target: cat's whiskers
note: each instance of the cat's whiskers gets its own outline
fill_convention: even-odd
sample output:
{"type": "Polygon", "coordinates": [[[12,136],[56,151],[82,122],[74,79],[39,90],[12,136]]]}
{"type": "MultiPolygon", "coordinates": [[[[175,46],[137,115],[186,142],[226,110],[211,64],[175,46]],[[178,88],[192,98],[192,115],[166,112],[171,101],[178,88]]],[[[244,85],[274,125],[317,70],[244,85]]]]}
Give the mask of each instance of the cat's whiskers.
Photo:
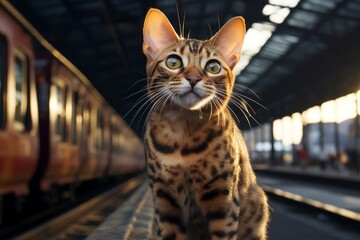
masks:
{"type": "MultiPolygon", "coordinates": [[[[161,94],[159,93],[158,93],[153,96],[153,99],[150,98],[147,98],[147,96],[142,97],[141,100],[138,101],[132,108],[129,112],[141,102],[143,102],[142,104],[135,113],[132,119],[132,120],[129,125],[131,126],[131,125],[142,109],[148,104],[148,106],[144,109],[144,113],[148,107],[149,106],[151,106],[151,102],[152,102],[154,98],[155,99],[161,94]],[[144,102],[142,101],[147,100],[144,102]]],[[[140,123],[140,120],[139,121],[140,123]]]]}
{"type": "Polygon", "coordinates": [[[138,106],[141,102],[147,99],[148,97],[144,95],[145,96],[143,96],[138,100],[137,100],[133,106],[123,117],[124,119],[133,109],[134,111],[134,108],[138,106]]]}
{"type": "MultiPolygon", "coordinates": [[[[122,99],[123,100],[125,100],[131,97],[140,93],[148,90],[152,90],[156,88],[157,87],[165,87],[162,85],[158,86],[144,86],[139,90],[129,95],[122,99]]],[[[136,82],[152,79],[153,78],[151,78],[146,78],[142,79],[136,82]]],[[[164,81],[168,79],[162,78],[158,78],[156,79],[164,80],[164,81]]],[[[128,90],[136,84],[135,82],[132,86],[127,89],[128,90]]],[[[156,77],[152,77],[154,78],[156,77]]],[[[125,89],[124,91],[126,91],[125,89]]]]}
{"type": "MultiPolygon", "coordinates": [[[[244,95],[234,92],[233,91],[230,97],[230,100],[233,102],[237,102],[244,107],[241,107],[250,114],[250,113],[248,109],[249,107],[255,115],[255,112],[253,108],[251,106],[244,98],[246,98],[250,100],[252,100],[244,95]]],[[[219,88],[218,92],[224,94],[222,95],[226,95],[228,94],[224,91],[220,89],[219,88]]],[[[257,103],[258,104],[261,106],[262,106],[261,104],[257,103]]]]}
{"type": "MultiPolygon", "coordinates": [[[[144,111],[142,115],[147,111],[145,110],[149,108],[150,105],[150,108],[151,107],[146,116],[145,121],[146,122],[148,121],[150,116],[151,116],[151,113],[155,110],[153,109],[157,106],[154,104],[149,104],[144,111]]],[[[142,133],[143,132],[144,134],[145,129],[145,125],[143,125],[142,133]]]]}
{"type": "Polygon", "coordinates": [[[158,98],[156,99],[154,99],[153,104],[156,106],[162,103],[163,99],[167,97],[168,96],[165,91],[159,91],[157,94],[158,98]]]}
{"type": "MultiPolygon", "coordinates": [[[[269,110],[269,109],[254,99],[250,97],[245,95],[238,92],[233,91],[232,94],[237,96],[242,99],[249,108],[255,113],[255,112],[252,108],[250,104],[246,101],[244,100],[246,99],[250,101],[267,110],[269,110]]],[[[233,88],[242,92],[248,90],[253,94],[254,94],[256,98],[260,100],[260,98],[254,91],[249,88],[239,84],[235,84],[233,87],[233,88]]]]}
{"type": "Polygon", "coordinates": [[[233,86],[233,88],[237,89],[243,92],[247,90],[251,92],[252,94],[256,96],[257,99],[261,99],[260,98],[255,91],[254,91],[250,88],[238,83],[235,83],[233,86]]]}
{"type": "MultiPolygon", "coordinates": [[[[170,100],[174,94],[175,93],[170,93],[172,94],[167,94],[165,100],[164,99],[160,109],[159,114],[160,116],[161,114],[163,109],[168,100],[170,100]]],[[[171,104],[171,101],[170,102],[171,104]]]]}
{"type": "MultiPolygon", "coordinates": [[[[215,88],[211,88],[211,85],[206,85],[204,86],[203,97],[206,98],[214,94],[214,92],[215,88]]],[[[209,102],[206,106],[205,104],[205,107],[208,107],[209,104],[210,106],[209,105],[210,109],[209,121],[213,115],[213,102],[211,98],[209,102]]]]}
{"type": "Polygon", "coordinates": [[[147,105],[142,112],[143,112],[140,117],[138,121],[138,123],[136,128],[138,131],[139,125],[140,124],[142,117],[143,119],[143,115],[145,114],[146,111],[147,113],[147,109],[152,106],[150,103],[148,104],[147,105]]]}
{"type": "MultiPolygon", "coordinates": [[[[226,107],[230,110],[229,111],[233,112],[232,113],[239,123],[240,123],[240,120],[239,119],[231,107],[229,105],[226,107]]],[[[216,98],[218,98],[219,99],[217,95],[216,98]]]]}
{"type": "MultiPolygon", "coordinates": [[[[151,105],[151,102],[155,100],[159,97],[160,97],[162,93],[158,90],[164,87],[165,86],[159,85],[157,86],[148,87],[147,89],[151,90],[155,93],[150,97],[147,95],[142,96],[134,105],[125,115],[124,117],[128,115],[136,106],[137,108],[139,104],[142,104],[137,110],[134,115],[129,125],[131,125],[142,109],[145,107],[143,114],[151,105]],[[146,106],[147,105],[149,106],[146,106]]],[[[143,115],[142,113],[140,120],[139,118],[138,125],[143,115]]]]}
{"type": "Polygon", "coordinates": [[[233,93],[232,98],[232,100],[236,101],[242,105],[245,111],[250,112],[249,109],[250,109],[252,113],[256,114],[255,110],[252,107],[243,97],[241,94],[233,93]]]}
{"type": "Polygon", "coordinates": [[[199,119],[203,119],[203,117],[202,108],[200,108],[197,110],[199,114],[199,119]]]}
{"type": "Polygon", "coordinates": [[[217,99],[213,99],[216,101],[214,101],[216,108],[217,114],[217,118],[218,120],[217,125],[221,124],[220,123],[220,113],[221,115],[220,109],[220,105],[221,105],[219,101],[217,99]]]}
{"type": "Polygon", "coordinates": [[[133,93],[122,99],[123,100],[125,100],[140,93],[148,91],[148,87],[144,86],[143,88],[133,93]]]}
{"type": "MultiPolygon", "coordinates": [[[[150,104],[151,107],[149,111],[148,112],[147,117],[146,115],[145,122],[146,122],[148,121],[150,117],[152,112],[156,110],[155,108],[157,108],[157,104],[150,104]]],[[[142,131],[144,132],[145,130],[145,126],[144,124],[142,131]]]]}
{"type": "MultiPolygon", "coordinates": [[[[168,90],[170,89],[165,88],[161,91],[162,96],[161,96],[155,101],[153,102],[154,106],[153,110],[156,111],[158,111],[160,107],[160,109],[159,114],[161,115],[162,110],[167,102],[171,99],[174,95],[173,91],[168,90]]],[[[171,106],[171,102],[170,100],[170,104],[171,106]]]]}
{"type": "MultiPolygon", "coordinates": [[[[161,91],[159,91],[155,94],[157,95],[151,99],[149,99],[151,104],[151,101],[154,101],[155,98],[156,100],[157,96],[159,101],[162,96],[161,94],[165,94],[161,91]]],[[[143,117],[145,113],[149,107],[153,107],[152,106],[150,103],[143,111],[143,112],[140,117],[140,120],[138,121],[137,130],[140,122],[140,121],[143,117]]],[[[151,113],[151,108],[150,111],[151,113]]],[[[141,111],[141,108],[140,109],[141,111]]]]}
{"type": "MultiPolygon", "coordinates": [[[[172,96],[168,96],[164,91],[160,91],[153,95],[152,101],[151,99],[152,104],[149,104],[144,110],[140,118],[141,119],[149,107],[151,107],[145,119],[145,121],[147,121],[152,111],[158,111],[159,107],[163,105],[167,102],[169,97],[171,97],[172,96]],[[162,99],[167,98],[164,100],[162,99]]],[[[162,108],[161,110],[160,108],[159,115],[161,115],[162,108]]],[[[143,130],[144,132],[144,127],[146,126],[143,126],[143,130]]]]}
{"type": "Polygon", "coordinates": [[[130,127],[134,121],[135,120],[137,116],[140,112],[143,107],[147,105],[151,105],[148,103],[150,103],[150,99],[146,99],[146,100],[142,105],[135,113],[132,118],[130,123],[129,124],[130,127]]]}
{"type": "Polygon", "coordinates": [[[208,121],[209,120],[210,120],[212,116],[213,112],[212,103],[212,101],[210,101],[210,113],[208,121]]]}
{"type": "Polygon", "coordinates": [[[217,124],[218,126],[220,123],[220,115],[222,115],[222,111],[220,111],[221,107],[222,104],[221,104],[220,100],[215,97],[215,98],[212,99],[216,108],[218,121],[217,124]]]}
{"type": "Polygon", "coordinates": [[[244,100],[244,98],[254,103],[263,108],[267,110],[269,110],[269,109],[260,103],[253,99],[243,94],[236,92],[234,92],[232,93],[240,98],[241,98],[249,105],[247,106],[251,107],[250,104],[247,103],[247,101],[244,100]]]}
{"type": "MultiPolygon", "coordinates": [[[[253,119],[254,121],[258,123],[258,122],[252,115],[244,105],[241,105],[244,103],[239,100],[232,98],[230,98],[229,101],[235,105],[242,113],[246,119],[250,127],[251,127],[251,124],[247,115],[253,119]],[[236,101],[240,101],[240,103],[238,102],[236,101]]],[[[240,124],[239,118],[238,120],[237,116],[231,108],[230,105],[227,105],[227,108],[232,111],[233,115],[234,114],[240,124]]],[[[227,96],[227,94],[220,91],[218,91],[219,96],[220,95],[227,96]]]]}
{"type": "Polygon", "coordinates": [[[141,82],[146,81],[147,81],[148,78],[147,77],[145,78],[140,79],[134,83],[129,87],[121,91],[121,92],[125,92],[129,90],[136,85],[141,82]]]}
{"type": "Polygon", "coordinates": [[[240,96],[234,96],[233,94],[229,97],[229,95],[226,91],[219,89],[217,91],[218,95],[219,95],[225,98],[226,98],[230,97],[229,98],[229,101],[234,100],[232,101],[237,101],[239,104],[244,106],[244,110],[247,110],[246,104],[247,105],[249,104],[242,98],[240,96]],[[238,99],[237,97],[238,97],[240,98],[238,99]],[[245,106],[244,104],[245,102],[245,106]]]}

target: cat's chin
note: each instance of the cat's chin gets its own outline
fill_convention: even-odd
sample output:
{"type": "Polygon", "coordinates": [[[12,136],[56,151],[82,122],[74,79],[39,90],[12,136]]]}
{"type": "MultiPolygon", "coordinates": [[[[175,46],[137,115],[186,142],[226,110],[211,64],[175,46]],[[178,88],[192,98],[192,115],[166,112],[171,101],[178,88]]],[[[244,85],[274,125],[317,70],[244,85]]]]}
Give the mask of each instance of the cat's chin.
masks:
{"type": "Polygon", "coordinates": [[[190,110],[198,110],[205,106],[210,100],[212,98],[209,96],[205,98],[201,97],[197,94],[194,92],[190,92],[183,95],[177,96],[172,98],[172,101],[181,107],[190,110]]]}

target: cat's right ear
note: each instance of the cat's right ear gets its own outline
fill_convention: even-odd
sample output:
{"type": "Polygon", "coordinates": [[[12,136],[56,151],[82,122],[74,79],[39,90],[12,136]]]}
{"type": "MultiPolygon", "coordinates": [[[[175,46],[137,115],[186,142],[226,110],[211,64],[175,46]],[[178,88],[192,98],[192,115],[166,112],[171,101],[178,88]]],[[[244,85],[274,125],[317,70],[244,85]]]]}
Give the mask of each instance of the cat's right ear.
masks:
{"type": "Polygon", "coordinates": [[[161,52],[171,43],[178,40],[179,38],[177,34],[171,24],[167,18],[160,10],[151,8],[148,12],[145,18],[143,30],[143,44],[142,48],[144,53],[149,60],[154,60],[158,55],[161,52]]]}

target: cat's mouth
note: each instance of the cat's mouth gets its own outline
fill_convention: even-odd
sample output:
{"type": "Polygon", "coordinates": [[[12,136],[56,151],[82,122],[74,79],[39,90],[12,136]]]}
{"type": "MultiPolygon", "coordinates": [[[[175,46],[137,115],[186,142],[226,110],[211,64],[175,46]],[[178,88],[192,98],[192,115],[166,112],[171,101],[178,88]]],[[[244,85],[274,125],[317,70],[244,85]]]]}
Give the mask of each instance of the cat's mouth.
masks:
{"type": "Polygon", "coordinates": [[[195,90],[190,90],[190,91],[178,95],[172,99],[172,101],[181,106],[187,109],[194,110],[198,109],[202,107],[208,102],[210,98],[208,97],[204,97],[194,91],[195,90]]]}
{"type": "Polygon", "coordinates": [[[191,90],[187,92],[179,95],[179,97],[196,97],[200,99],[202,98],[199,94],[192,90],[191,90]]]}

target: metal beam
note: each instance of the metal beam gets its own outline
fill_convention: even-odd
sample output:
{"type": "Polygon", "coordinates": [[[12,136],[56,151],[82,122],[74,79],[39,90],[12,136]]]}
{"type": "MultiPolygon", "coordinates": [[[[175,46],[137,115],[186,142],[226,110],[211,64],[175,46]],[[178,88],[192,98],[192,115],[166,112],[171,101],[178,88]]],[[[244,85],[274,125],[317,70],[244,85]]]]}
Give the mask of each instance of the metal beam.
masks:
{"type": "Polygon", "coordinates": [[[100,3],[101,11],[103,15],[105,23],[112,38],[118,55],[119,56],[121,61],[125,66],[129,66],[129,62],[124,52],[123,47],[123,43],[121,39],[119,38],[118,33],[115,27],[113,22],[112,17],[114,13],[112,15],[112,9],[108,0],[100,0],[100,3]]]}

